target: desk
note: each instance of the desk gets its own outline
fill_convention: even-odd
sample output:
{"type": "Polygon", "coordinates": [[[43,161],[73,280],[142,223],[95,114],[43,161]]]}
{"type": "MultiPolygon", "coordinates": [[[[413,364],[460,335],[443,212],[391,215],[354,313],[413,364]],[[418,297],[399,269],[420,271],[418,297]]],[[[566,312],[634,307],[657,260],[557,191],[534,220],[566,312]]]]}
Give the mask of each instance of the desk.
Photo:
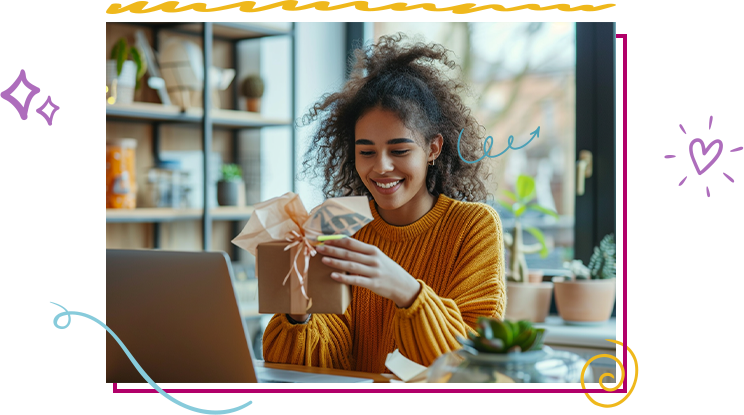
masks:
{"type": "Polygon", "coordinates": [[[399,380],[395,375],[383,373],[384,374],[376,374],[367,372],[355,371],[350,371],[338,369],[311,367],[288,364],[272,363],[261,361],[254,361],[254,365],[257,367],[264,367],[274,369],[291,370],[306,373],[324,374],[342,376],[372,379],[374,383],[390,383],[391,380],[399,380]]]}
{"type": "MultiPolygon", "coordinates": [[[[576,353],[587,361],[596,355],[603,354],[616,355],[616,344],[606,341],[606,339],[616,339],[616,319],[612,318],[603,323],[589,326],[574,326],[565,324],[559,316],[548,316],[544,323],[534,323],[535,327],[546,329],[544,343],[556,350],[561,350],[576,353]]],[[[598,382],[600,376],[604,373],[611,373],[614,377],[616,373],[615,362],[609,359],[604,358],[593,361],[590,365],[595,378],[594,382],[598,382]]]]}

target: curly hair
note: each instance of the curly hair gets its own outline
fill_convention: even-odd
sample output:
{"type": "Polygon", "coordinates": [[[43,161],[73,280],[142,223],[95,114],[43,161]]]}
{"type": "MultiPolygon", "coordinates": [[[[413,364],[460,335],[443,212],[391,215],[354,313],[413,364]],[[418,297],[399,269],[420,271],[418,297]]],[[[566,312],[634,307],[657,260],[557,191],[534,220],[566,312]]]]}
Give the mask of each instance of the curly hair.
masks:
{"type": "Polygon", "coordinates": [[[304,177],[309,171],[313,178],[321,177],[325,180],[322,189],[325,197],[360,195],[372,196],[356,172],[355,163],[355,127],[358,120],[371,109],[380,108],[394,112],[409,130],[417,132],[423,137],[427,146],[440,133],[443,138],[442,150],[434,166],[429,166],[426,181],[427,190],[434,195],[442,194],[455,199],[467,201],[483,201],[489,196],[483,181],[489,176],[483,163],[466,164],[458,155],[457,144],[461,131],[460,151],[466,160],[478,159],[477,149],[481,149],[486,130],[471,116],[471,111],[463,102],[459,93],[468,90],[465,84],[444,74],[445,67],[453,70],[459,66],[447,56],[451,52],[439,44],[425,44],[419,41],[407,46],[401,44],[406,34],[398,34],[380,37],[379,42],[354,51],[354,63],[349,79],[340,92],[325,94],[302,119],[304,126],[320,117],[319,127],[313,136],[303,164],[304,177]]]}

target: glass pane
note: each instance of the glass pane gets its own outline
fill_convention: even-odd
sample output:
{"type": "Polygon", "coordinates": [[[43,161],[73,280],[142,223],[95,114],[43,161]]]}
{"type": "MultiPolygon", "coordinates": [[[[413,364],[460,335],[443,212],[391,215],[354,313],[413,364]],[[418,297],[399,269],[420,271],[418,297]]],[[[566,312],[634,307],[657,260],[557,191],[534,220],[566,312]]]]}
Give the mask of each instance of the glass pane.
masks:
{"type": "MultiPolygon", "coordinates": [[[[528,269],[560,269],[564,260],[573,258],[575,121],[575,23],[412,23],[388,22],[374,24],[375,42],[381,35],[403,32],[411,38],[421,34],[423,41],[440,43],[455,53],[454,59],[462,68],[461,75],[473,93],[462,97],[493,140],[492,156],[507,148],[509,136],[514,136],[514,148],[530,141],[531,133],[540,127],[539,135],[522,149],[509,151],[498,157],[481,161],[489,164],[492,175],[488,185],[495,199],[488,202],[499,211],[505,231],[512,232],[515,215],[496,201],[508,199],[503,190],[515,191],[516,179],[521,173],[533,177],[536,183],[536,202],[558,213],[558,219],[537,211],[527,210],[521,217],[524,227],[533,226],[542,230],[548,244],[553,247],[545,259],[536,253],[527,255],[528,269]]],[[[525,244],[534,244],[538,241],[525,231],[525,244]]]]}

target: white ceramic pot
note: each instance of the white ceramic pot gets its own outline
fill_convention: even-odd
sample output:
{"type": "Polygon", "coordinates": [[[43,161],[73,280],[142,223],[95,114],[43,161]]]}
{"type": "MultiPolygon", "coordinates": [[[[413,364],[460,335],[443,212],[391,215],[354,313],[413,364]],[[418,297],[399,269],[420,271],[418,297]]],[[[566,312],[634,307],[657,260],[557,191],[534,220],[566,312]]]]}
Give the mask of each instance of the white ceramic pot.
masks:
{"type": "Polygon", "coordinates": [[[125,61],[122,68],[121,74],[117,75],[117,60],[107,60],[107,73],[106,82],[109,89],[108,97],[115,96],[115,104],[129,104],[133,102],[136,83],[136,79],[137,67],[134,61],[125,61]],[[114,80],[116,80],[116,84],[114,89],[114,80]]]}

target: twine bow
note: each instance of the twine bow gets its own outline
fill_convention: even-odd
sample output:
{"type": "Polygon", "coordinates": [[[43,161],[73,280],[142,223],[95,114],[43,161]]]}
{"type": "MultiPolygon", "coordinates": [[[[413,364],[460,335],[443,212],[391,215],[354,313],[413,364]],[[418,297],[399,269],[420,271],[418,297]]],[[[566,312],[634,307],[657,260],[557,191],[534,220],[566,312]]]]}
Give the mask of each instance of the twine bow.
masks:
{"type": "Polygon", "coordinates": [[[292,261],[292,265],[283,282],[285,286],[287,282],[293,270],[294,270],[299,281],[302,295],[308,302],[306,309],[307,311],[312,305],[312,299],[307,296],[307,278],[306,278],[309,268],[309,264],[310,258],[315,256],[317,252],[306,237],[293,230],[285,239],[291,243],[284,248],[284,252],[298,246],[297,253],[292,261]],[[304,265],[303,270],[301,273],[297,264],[299,256],[304,253],[304,265]]]}

